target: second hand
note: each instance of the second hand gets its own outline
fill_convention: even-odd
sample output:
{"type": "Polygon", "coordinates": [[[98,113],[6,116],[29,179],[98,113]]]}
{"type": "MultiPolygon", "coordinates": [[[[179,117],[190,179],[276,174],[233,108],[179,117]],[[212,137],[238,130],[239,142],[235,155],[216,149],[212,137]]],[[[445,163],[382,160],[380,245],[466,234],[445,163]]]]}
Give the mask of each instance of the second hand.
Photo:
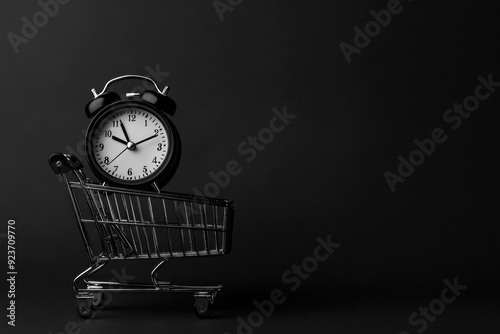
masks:
{"type": "Polygon", "coordinates": [[[109,166],[113,161],[114,161],[123,153],[129,148],[127,147],[121,151],[115,158],[108,163],[109,166]]]}

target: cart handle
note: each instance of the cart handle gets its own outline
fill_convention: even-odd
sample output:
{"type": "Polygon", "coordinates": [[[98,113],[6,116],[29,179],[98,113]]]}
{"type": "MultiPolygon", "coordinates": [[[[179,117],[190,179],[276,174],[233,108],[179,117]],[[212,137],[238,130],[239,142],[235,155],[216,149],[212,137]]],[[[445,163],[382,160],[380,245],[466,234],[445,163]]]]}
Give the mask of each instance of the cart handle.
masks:
{"type": "Polygon", "coordinates": [[[81,169],[83,166],[79,159],[74,155],[68,154],[56,153],[49,156],[49,164],[54,172],[55,174],[59,175],[64,174],[68,172],[81,169]]]}
{"type": "Polygon", "coordinates": [[[160,90],[160,89],[155,81],[148,77],[139,75],[135,75],[129,74],[131,75],[125,75],[114,78],[108,81],[105,85],[102,91],[99,93],[94,89],[91,90],[94,96],[94,98],[96,98],[105,93],[108,88],[109,85],[116,82],[128,79],[140,79],[149,81],[153,84],[156,89],[160,94],[165,95],[167,94],[169,90],[169,86],[165,86],[163,90],[160,90]]]}

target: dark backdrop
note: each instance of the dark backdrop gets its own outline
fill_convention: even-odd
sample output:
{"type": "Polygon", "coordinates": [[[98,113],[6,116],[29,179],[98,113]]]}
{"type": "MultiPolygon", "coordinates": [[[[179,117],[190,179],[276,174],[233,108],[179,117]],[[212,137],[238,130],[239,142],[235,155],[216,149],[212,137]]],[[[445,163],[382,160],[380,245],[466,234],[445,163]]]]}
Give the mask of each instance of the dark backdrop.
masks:
{"type": "MultiPolygon", "coordinates": [[[[287,289],[280,275],[312,254],[319,236],[342,244],[302,285],[259,331],[293,330],[341,331],[333,319],[340,316],[345,322],[344,333],[353,332],[365,324],[364,332],[398,332],[408,327],[407,317],[419,307],[438,297],[445,279],[457,278],[469,287],[463,298],[488,298],[497,291],[498,269],[498,131],[500,92],[493,93],[455,132],[442,119],[444,111],[473,93],[480,75],[500,82],[498,5],[490,2],[423,1],[401,2],[404,9],[348,64],[339,46],[342,41],[353,44],[354,29],[373,19],[369,11],[386,9],[387,1],[341,1],[243,1],[220,19],[211,1],[73,1],[61,6],[59,12],[15,53],[7,36],[10,31],[21,35],[22,17],[31,18],[41,7],[34,1],[11,1],[2,5],[0,29],[3,33],[1,72],[2,221],[17,220],[18,304],[18,326],[14,329],[2,324],[10,333],[22,329],[46,333],[63,331],[66,321],[77,320],[70,280],[88,264],[66,191],[46,163],[50,153],[77,150],[88,122],[83,112],[92,88],[99,90],[108,79],[127,73],[150,75],[147,68],[160,70],[161,85],[169,85],[179,108],[173,120],[181,135],[184,151],[178,172],[165,190],[189,193],[211,181],[208,172],[222,170],[230,159],[241,161],[243,169],[218,196],[235,200],[236,215],[231,256],[174,262],[165,273],[178,282],[194,281],[226,284],[217,320],[200,324],[189,313],[191,299],[187,296],[119,296],[111,313],[102,312],[93,323],[81,325],[84,332],[138,330],[148,324],[148,331],[171,329],[177,316],[179,331],[236,332],[236,317],[253,311],[252,300],[267,298],[273,288],[287,289]],[[392,193],[384,177],[384,171],[397,172],[399,154],[407,158],[416,147],[413,140],[429,138],[433,128],[445,128],[448,139],[392,193]],[[298,115],[249,163],[236,150],[240,143],[269,125],[273,108],[298,115]],[[380,317],[371,311],[365,316],[359,308],[371,304],[376,311],[383,303],[397,310],[380,317]]],[[[437,320],[444,333],[450,328],[490,329],[488,307],[465,327],[462,312],[437,320]]],[[[126,270],[141,276],[154,264],[132,264],[126,270]]]]}

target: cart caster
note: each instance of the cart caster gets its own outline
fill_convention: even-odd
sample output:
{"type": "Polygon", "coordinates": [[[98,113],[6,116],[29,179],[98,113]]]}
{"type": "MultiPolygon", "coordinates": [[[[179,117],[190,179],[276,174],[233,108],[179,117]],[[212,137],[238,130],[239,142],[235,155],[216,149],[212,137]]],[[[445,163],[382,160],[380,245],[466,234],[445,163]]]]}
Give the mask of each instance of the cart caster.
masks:
{"type": "Polygon", "coordinates": [[[81,318],[86,319],[90,318],[93,314],[94,310],[92,306],[93,302],[93,296],[91,295],[78,295],[77,298],[77,313],[81,318]]]}
{"type": "Polygon", "coordinates": [[[106,299],[106,295],[103,293],[93,293],[94,296],[92,302],[92,306],[91,306],[94,310],[102,308],[106,299]]]}
{"type": "Polygon", "coordinates": [[[196,303],[194,305],[194,312],[197,317],[204,319],[204,318],[208,318],[211,316],[212,312],[212,303],[208,303],[207,305],[196,303]]]}
{"type": "Polygon", "coordinates": [[[212,313],[212,308],[214,300],[215,295],[214,294],[204,293],[196,293],[195,296],[194,312],[197,317],[202,318],[209,318],[212,313]]]}

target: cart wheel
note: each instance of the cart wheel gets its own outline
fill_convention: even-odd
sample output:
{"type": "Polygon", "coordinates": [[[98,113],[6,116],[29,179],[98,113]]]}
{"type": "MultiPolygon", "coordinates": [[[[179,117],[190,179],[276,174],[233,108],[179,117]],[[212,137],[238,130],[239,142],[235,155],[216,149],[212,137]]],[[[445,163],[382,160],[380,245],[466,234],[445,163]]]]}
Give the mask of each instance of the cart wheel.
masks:
{"type": "Polygon", "coordinates": [[[86,319],[90,318],[93,314],[94,313],[94,309],[92,307],[92,300],[81,299],[77,299],[77,313],[81,318],[86,319]]]}
{"type": "Polygon", "coordinates": [[[106,295],[103,293],[93,293],[94,296],[92,302],[92,306],[91,306],[94,310],[102,308],[103,305],[106,299],[106,295]]]}
{"type": "Polygon", "coordinates": [[[194,306],[194,312],[196,316],[203,319],[206,318],[210,317],[210,316],[212,313],[212,304],[210,301],[208,304],[204,303],[195,303],[194,306]]]}

